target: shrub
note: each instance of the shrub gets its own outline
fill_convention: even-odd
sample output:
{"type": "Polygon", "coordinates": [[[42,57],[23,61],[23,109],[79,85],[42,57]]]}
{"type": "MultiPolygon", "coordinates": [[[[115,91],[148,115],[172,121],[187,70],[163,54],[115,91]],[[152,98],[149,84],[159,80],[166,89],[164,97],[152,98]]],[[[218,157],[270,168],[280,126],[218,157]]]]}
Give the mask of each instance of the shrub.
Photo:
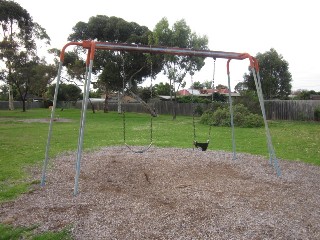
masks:
{"type": "MultiPolygon", "coordinates": [[[[233,106],[234,125],[240,127],[259,127],[263,126],[263,119],[260,115],[251,113],[250,112],[244,105],[240,104],[237,104],[233,106]]],[[[206,111],[201,117],[200,122],[204,124],[218,126],[229,126],[231,125],[230,121],[231,121],[230,113],[230,109],[229,107],[227,108],[219,108],[215,111],[214,112],[210,111],[206,111]]]]}
{"type": "Polygon", "coordinates": [[[194,110],[195,115],[202,116],[204,112],[203,108],[199,105],[198,104],[194,110]]]}
{"type": "Polygon", "coordinates": [[[314,111],[314,117],[315,121],[320,121],[320,106],[318,106],[314,111]]]}

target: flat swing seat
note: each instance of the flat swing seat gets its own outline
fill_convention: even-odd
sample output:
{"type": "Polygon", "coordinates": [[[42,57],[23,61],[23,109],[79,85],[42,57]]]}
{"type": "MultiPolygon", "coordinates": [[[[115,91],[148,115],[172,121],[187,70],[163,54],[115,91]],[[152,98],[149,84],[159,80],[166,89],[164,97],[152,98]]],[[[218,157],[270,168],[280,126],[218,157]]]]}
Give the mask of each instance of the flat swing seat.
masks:
{"type": "Polygon", "coordinates": [[[197,149],[201,149],[202,151],[206,151],[208,147],[209,143],[209,139],[208,141],[204,143],[200,143],[196,141],[194,141],[193,145],[194,143],[194,145],[197,149]]]}

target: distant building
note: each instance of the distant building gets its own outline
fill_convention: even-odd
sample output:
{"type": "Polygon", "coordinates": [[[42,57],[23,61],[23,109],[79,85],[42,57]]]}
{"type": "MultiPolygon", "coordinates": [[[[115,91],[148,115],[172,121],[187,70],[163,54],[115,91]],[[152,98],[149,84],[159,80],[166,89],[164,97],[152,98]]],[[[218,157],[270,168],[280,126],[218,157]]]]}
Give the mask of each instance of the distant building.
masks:
{"type": "MultiPolygon", "coordinates": [[[[185,89],[178,91],[178,95],[183,96],[192,95],[192,94],[196,96],[210,96],[215,93],[217,93],[228,96],[229,94],[229,89],[225,88],[220,88],[222,89],[199,89],[201,90],[193,89],[185,89]]],[[[234,97],[239,97],[240,95],[239,93],[235,92],[231,92],[231,96],[234,97]]]]}

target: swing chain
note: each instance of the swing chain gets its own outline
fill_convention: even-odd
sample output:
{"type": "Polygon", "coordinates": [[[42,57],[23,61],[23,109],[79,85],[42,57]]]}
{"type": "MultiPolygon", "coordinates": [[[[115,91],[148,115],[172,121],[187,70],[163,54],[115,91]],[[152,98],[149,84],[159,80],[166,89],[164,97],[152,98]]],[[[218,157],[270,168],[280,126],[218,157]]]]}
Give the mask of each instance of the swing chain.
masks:
{"type": "MultiPolygon", "coordinates": [[[[150,143],[148,146],[141,150],[135,150],[126,143],[126,120],[125,111],[123,107],[123,100],[125,96],[125,76],[125,61],[123,55],[122,58],[122,68],[123,76],[122,74],[123,80],[123,90],[122,95],[121,108],[123,120],[123,133],[124,143],[129,150],[135,153],[143,153],[145,152],[152,146],[153,142],[153,116],[154,115],[150,114],[150,143]]],[[[151,91],[150,95],[151,99],[153,96],[152,91],[153,85],[152,87],[153,81],[153,77],[152,60],[150,61],[151,81],[151,91]]]]}
{"type": "MultiPolygon", "coordinates": [[[[213,75],[211,87],[212,91],[211,98],[211,110],[213,113],[214,108],[213,110],[214,96],[213,98],[214,92],[213,93],[215,80],[216,62],[216,58],[213,58],[214,62],[213,75]]],[[[211,138],[211,131],[212,125],[213,124],[209,123],[209,129],[208,138],[208,142],[211,138]]]]}

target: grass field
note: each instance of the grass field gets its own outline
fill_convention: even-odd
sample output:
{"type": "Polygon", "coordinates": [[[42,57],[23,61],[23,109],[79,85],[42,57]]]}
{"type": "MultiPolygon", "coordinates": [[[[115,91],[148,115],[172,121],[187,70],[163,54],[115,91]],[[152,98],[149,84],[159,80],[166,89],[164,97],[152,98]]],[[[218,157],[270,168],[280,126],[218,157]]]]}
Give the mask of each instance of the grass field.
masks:
{"type": "MultiPolygon", "coordinates": [[[[25,191],[31,183],[24,181],[27,177],[25,167],[36,164],[41,168],[43,162],[48,130],[48,122],[36,120],[48,119],[50,115],[49,109],[37,109],[24,112],[18,111],[0,111],[0,201],[11,199],[25,191]]],[[[278,121],[269,123],[271,134],[277,157],[281,159],[296,160],[320,165],[320,124],[313,122],[298,122],[278,121]]],[[[87,116],[84,143],[84,149],[94,149],[104,146],[123,145],[123,115],[112,112],[106,114],[102,112],[93,113],[88,111],[87,116]]],[[[171,116],[164,115],[153,119],[153,141],[155,146],[164,147],[171,147],[192,148],[193,134],[192,117],[178,116],[176,121],[171,121],[171,116]]],[[[70,119],[72,122],[54,122],[50,153],[50,157],[65,151],[75,151],[77,147],[80,113],[79,109],[67,109],[63,111],[57,111],[56,117],[70,119]]],[[[237,151],[268,156],[264,128],[235,128],[237,151]]],[[[131,145],[148,145],[150,141],[150,115],[126,113],[126,142],[131,145]]],[[[211,132],[211,141],[208,149],[231,151],[231,129],[224,127],[212,127],[211,132]]],[[[202,141],[207,140],[209,129],[206,125],[196,124],[196,130],[197,140],[202,141]]]]}
{"type": "MultiPolygon", "coordinates": [[[[32,184],[40,183],[28,181],[27,167],[31,166],[42,167],[44,156],[49,124],[43,119],[49,119],[50,113],[48,109],[36,109],[25,112],[17,111],[0,111],[0,201],[7,201],[16,197],[20,194],[27,191],[32,184]]],[[[316,122],[302,122],[274,121],[269,123],[272,139],[278,159],[295,160],[320,165],[320,124],[316,122]]],[[[104,146],[123,145],[123,116],[113,112],[108,113],[98,112],[94,114],[88,110],[87,116],[84,143],[84,150],[94,149],[104,146]]],[[[153,119],[153,142],[156,147],[169,147],[192,148],[193,134],[192,117],[178,116],[174,122],[170,115],[163,115],[153,119]]],[[[50,152],[51,157],[66,151],[75,151],[77,147],[79,129],[80,109],[66,109],[62,111],[57,111],[55,116],[61,119],[70,119],[70,122],[62,122],[58,121],[54,123],[50,152]]],[[[237,152],[244,152],[268,156],[266,143],[265,128],[235,128],[237,152]]],[[[126,113],[126,142],[130,145],[148,145],[150,141],[150,115],[144,114],[126,113]]],[[[231,151],[231,129],[224,127],[212,127],[211,132],[210,150],[220,150],[231,151]]],[[[196,123],[197,140],[201,142],[207,140],[209,127],[196,123]]],[[[3,230],[5,226],[0,226],[0,234],[3,230]]]]}

